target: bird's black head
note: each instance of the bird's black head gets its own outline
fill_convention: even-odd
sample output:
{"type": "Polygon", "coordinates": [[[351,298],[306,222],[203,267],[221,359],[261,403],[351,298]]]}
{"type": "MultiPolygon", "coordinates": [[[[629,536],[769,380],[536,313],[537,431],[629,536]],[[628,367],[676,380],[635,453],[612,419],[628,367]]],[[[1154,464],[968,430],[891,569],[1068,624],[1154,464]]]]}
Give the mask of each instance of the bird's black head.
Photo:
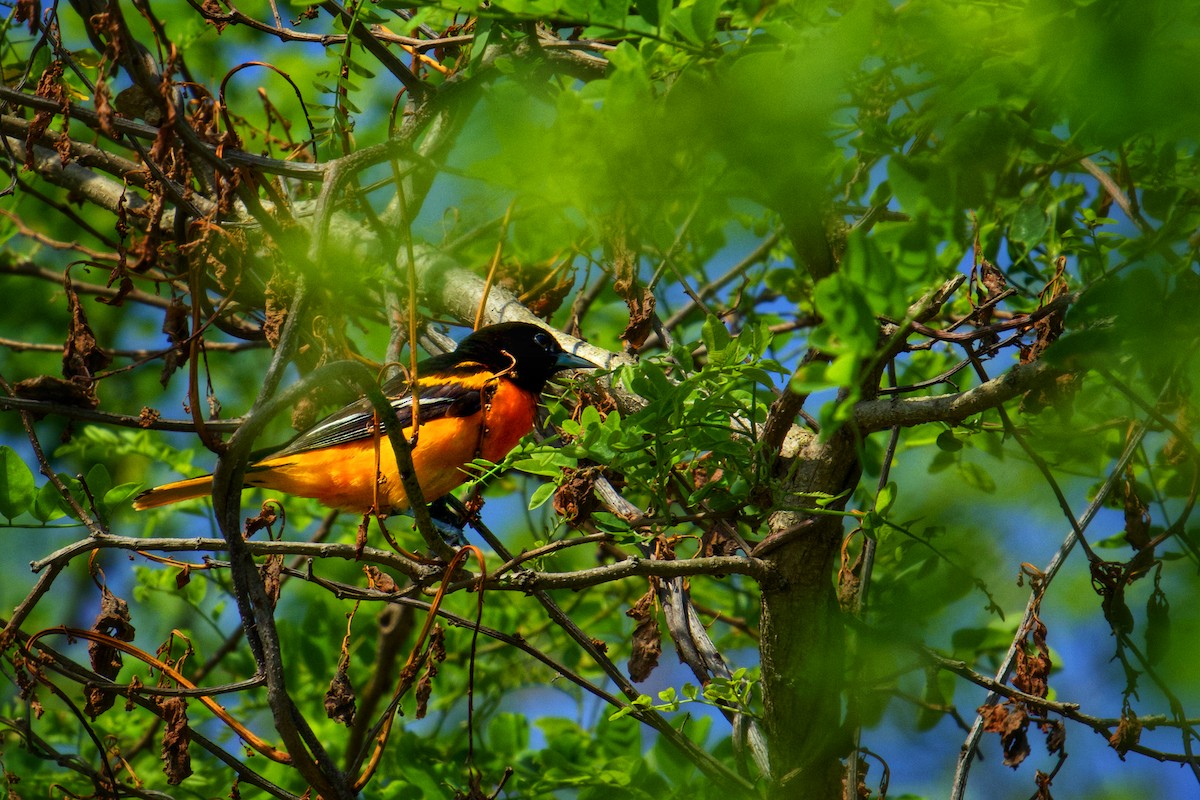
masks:
{"type": "Polygon", "coordinates": [[[594,363],[565,352],[550,332],[533,324],[518,322],[508,322],[481,328],[462,340],[452,355],[455,363],[478,362],[498,373],[503,372],[520,387],[535,394],[541,392],[548,379],[558,372],[567,369],[597,368],[594,363]]]}

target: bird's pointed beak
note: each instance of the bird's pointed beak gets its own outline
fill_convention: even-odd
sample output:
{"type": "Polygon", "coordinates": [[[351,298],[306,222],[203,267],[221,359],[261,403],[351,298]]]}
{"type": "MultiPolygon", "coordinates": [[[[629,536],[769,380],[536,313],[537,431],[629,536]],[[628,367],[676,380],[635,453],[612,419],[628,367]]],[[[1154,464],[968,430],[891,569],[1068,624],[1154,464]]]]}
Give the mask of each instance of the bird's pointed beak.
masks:
{"type": "Polygon", "coordinates": [[[554,367],[555,371],[569,370],[574,369],[596,369],[600,366],[582,357],[567,352],[563,352],[558,355],[554,363],[554,367]]]}

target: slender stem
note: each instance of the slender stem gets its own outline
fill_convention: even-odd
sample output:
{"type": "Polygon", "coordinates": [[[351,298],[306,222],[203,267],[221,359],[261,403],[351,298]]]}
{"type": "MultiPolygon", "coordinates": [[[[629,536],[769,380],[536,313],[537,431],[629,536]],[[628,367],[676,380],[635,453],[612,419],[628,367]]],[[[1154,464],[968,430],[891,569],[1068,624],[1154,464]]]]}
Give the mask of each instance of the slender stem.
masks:
{"type": "MultiPolygon", "coordinates": [[[[1056,553],[1042,572],[1043,578],[1040,586],[1048,587],[1059,571],[1077,542],[1076,527],[1080,530],[1086,530],[1097,513],[1104,505],[1129,463],[1137,452],[1148,426],[1142,421],[1132,431],[1122,453],[1110,471],[1106,480],[1078,521],[1067,534],[1056,553]]],[[[982,715],[977,716],[960,752],[950,794],[951,800],[963,800],[971,764],[983,732],[984,722],[982,715]]],[[[1003,684],[1007,679],[1013,667],[1018,649],[1040,601],[1040,592],[1034,591],[1031,595],[1021,622],[1017,627],[1018,632],[996,672],[994,680],[997,684],[1003,684]]],[[[996,704],[1001,695],[994,690],[989,693],[984,705],[996,704]]]]}

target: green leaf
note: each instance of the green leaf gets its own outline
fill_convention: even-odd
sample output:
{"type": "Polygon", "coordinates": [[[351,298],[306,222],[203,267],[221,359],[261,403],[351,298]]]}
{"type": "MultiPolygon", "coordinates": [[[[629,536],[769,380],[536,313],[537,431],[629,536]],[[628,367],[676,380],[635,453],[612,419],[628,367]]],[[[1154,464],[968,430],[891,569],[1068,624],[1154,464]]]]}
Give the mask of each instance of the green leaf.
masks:
{"type": "MultiPolygon", "coordinates": [[[[65,473],[56,473],[59,479],[75,499],[81,506],[86,507],[87,501],[82,485],[78,479],[65,473]]],[[[64,502],[64,509],[69,516],[78,519],[78,517],[72,508],[64,502]]]]}
{"type": "Polygon", "coordinates": [[[937,436],[936,444],[939,449],[948,453],[955,452],[961,450],[964,446],[961,440],[957,438],[952,430],[944,430],[937,436]]]}
{"type": "Polygon", "coordinates": [[[64,501],[56,487],[51,482],[46,482],[39,489],[29,511],[35,518],[44,523],[67,515],[68,511],[64,501]]]}
{"type": "MultiPolygon", "coordinates": [[[[647,22],[656,27],[661,25],[663,18],[662,0],[635,0],[634,4],[637,11],[647,22]]],[[[665,9],[668,14],[671,7],[668,2],[665,9]]]]}
{"type": "Polygon", "coordinates": [[[860,287],[838,272],[824,279],[818,283],[814,293],[814,301],[818,312],[824,319],[823,327],[836,337],[834,344],[841,352],[849,352],[865,356],[874,353],[878,330],[873,310],[860,287]]]}
{"type": "Polygon", "coordinates": [[[670,14],[670,22],[672,27],[686,40],[695,44],[701,44],[699,36],[695,30],[693,17],[690,8],[674,8],[670,14]]]}
{"type": "Polygon", "coordinates": [[[826,380],[834,386],[851,386],[855,384],[858,372],[859,359],[855,353],[846,353],[837,357],[829,364],[825,374],[826,380]]]}
{"type": "Polygon", "coordinates": [[[34,477],[30,469],[13,449],[7,446],[0,446],[0,514],[10,520],[29,509],[34,500],[36,485],[34,477]]]}
{"type": "Polygon", "coordinates": [[[892,157],[887,164],[888,184],[901,207],[911,213],[919,212],[929,205],[924,193],[925,185],[928,178],[928,171],[919,164],[905,158],[892,157]]]}
{"type": "Polygon", "coordinates": [[[503,712],[498,714],[488,723],[486,740],[491,751],[509,758],[527,749],[529,745],[529,722],[527,717],[509,712],[503,712]]]}
{"type": "Polygon", "coordinates": [[[85,478],[85,483],[90,494],[99,503],[112,487],[112,480],[107,468],[103,463],[96,463],[88,472],[85,478]]]}
{"type": "Polygon", "coordinates": [[[691,10],[692,28],[699,42],[704,43],[709,41],[715,36],[717,15],[719,8],[719,0],[696,0],[691,10]]]}
{"type": "Polygon", "coordinates": [[[953,651],[956,655],[974,658],[988,652],[1002,652],[1006,650],[1015,632],[1015,624],[1012,620],[1005,622],[996,621],[982,627],[968,627],[957,629],[952,633],[951,644],[953,651]]]}
{"type": "Polygon", "coordinates": [[[1018,209],[1014,215],[1009,231],[1009,237],[1015,241],[1022,243],[1029,247],[1040,243],[1049,228],[1049,218],[1039,204],[1032,200],[1026,200],[1018,209]]]}
{"type": "Polygon", "coordinates": [[[702,340],[707,349],[710,358],[726,349],[733,340],[724,322],[718,318],[710,315],[706,319],[702,331],[702,340]]]}
{"type": "Polygon", "coordinates": [[[996,489],[996,483],[990,474],[979,465],[968,461],[963,461],[958,464],[959,474],[968,485],[988,494],[994,493],[996,489]]]}
{"type": "Polygon", "coordinates": [[[555,484],[551,483],[547,483],[538,487],[531,496],[528,507],[531,510],[538,508],[547,502],[552,496],[557,488],[555,484]]]}
{"type": "Polygon", "coordinates": [[[926,673],[926,682],[922,705],[917,715],[915,723],[916,729],[920,731],[927,731],[936,726],[946,715],[942,709],[947,707],[954,692],[954,676],[936,669],[928,669],[926,673]]]}
{"type": "Polygon", "coordinates": [[[494,30],[493,19],[489,16],[481,16],[475,20],[474,39],[470,57],[470,61],[473,67],[477,67],[482,63],[482,59],[494,30]]]}
{"type": "Polygon", "coordinates": [[[790,382],[792,390],[799,393],[810,393],[829,388],[831,382],[828,377],[829,364],[825,362],[812,362],[801,367],[790,382]]]}
{"type": "Polygon", "coordinates": [[[512,469],[544,477],[556,478],[560,476],[563,468],[572,468],[577,466],[577,460],[566,456],[560,449],[556,449],[534,453],[531,457],[518,460],[511,465],[512,469]]]}
{"type": "Polygon", "coordinates": [[[101,505],[108,510],[113,510],[124,507],[140,490],[143,485],[141,482],[127,482],[114,487],[106,492],[101,501],[101,505]]]}
{"type": "Polygon", "coordinates": [[[879,515],[884,515],[890,510],[896,499],[898,491],[897,485],[895,481],[890,481],[880,490],[876,498],[875,506],[875,510],[879,515]]]}

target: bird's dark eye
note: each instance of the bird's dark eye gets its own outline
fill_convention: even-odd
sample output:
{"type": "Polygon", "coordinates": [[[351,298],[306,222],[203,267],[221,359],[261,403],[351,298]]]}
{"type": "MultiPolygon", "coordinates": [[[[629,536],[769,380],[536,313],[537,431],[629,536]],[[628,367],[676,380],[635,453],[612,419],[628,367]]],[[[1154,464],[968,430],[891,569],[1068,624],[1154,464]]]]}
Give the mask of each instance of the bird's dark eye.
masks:
{"type": "Polygon", "coordinates": [[[536,345],[546,351],[552,351],[555,346],[555,341],[548,333],[538,333],[534,335],[533,340],[536,345]]]}

